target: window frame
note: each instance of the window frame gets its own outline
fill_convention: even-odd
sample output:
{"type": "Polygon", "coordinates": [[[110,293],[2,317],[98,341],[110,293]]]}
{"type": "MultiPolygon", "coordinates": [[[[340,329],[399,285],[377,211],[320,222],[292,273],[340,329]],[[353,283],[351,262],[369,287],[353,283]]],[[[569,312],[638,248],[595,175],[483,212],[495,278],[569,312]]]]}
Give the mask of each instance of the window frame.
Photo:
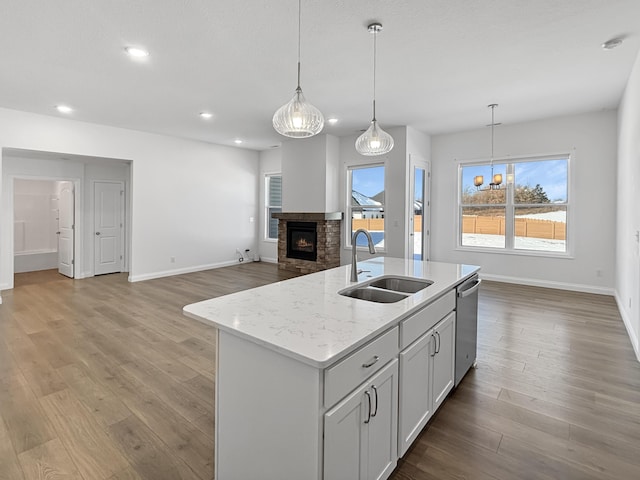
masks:
{"type": "Polygon", "coordinates": [[[282,189],[282,175],[280,172],[264,173],[264,217],[263,240],[267,242],[277,243],[278,239],[277,232],[275,237],[269,237],[270,229],[270,222],[271,218],[270,213],[270,209],[275,208],[280,208],[280,213],[282,210],[282,204],[278,205],[272,205],[270,202],[270,192],[271,178],[276,177],[280,177],[281,187],[282,189]]]}
{"type": "MultiPolygon", "coordinates": [[[[491,253],[502,255],[511,255],[562,258],[573,258],[573,223],[574,225],[572,198],[572,170],[571,165],[574,154],[564,152],[557,154],[552,154],[497,158],[493,159],[493,165],[505,165],[506,174],[505,179],[505,204],[493,204],[505,207],[505,247],[495,247],[470,246],[462,244],[462,209],[470,205],[462,203],[463,182],[462,171],[464,167],[490,165],[490,160],[486,159],[480,160],[458,161],[457,167],[456,220],[456,251],[491,253]],[[514,195],[515,165],[521,163],[542,162],[552,160],[567,160],[567,192],[566,201],[557,205],[563,206],[566,210],[566,235],[564,252],[556,252],[548,250],[539,250],[515,248],[515,210],[519,207],[539,207],[547,204],[515,204],[514,195]]],[[[481,207],[486,205],[476,205],[481,207]]]]}
{"type": "MultiPolygon", "coordinates": [[[[367,163],[350,165],[346,166],[346,209],[344,235],[345,235],[344,244],[344,249],[352,249],[351,239],[352,241],[352,217],[353,213],[352,196],[352,171],[357,170],[382,167],[384,170],[384,185],[385,199],[381,206],[383,212],[386,216],[387,204],[387,167],[385,162],[377,162],[373,163],[367,163]]],[[[383,238],[385,241],[385,247],[376,247],[376,252],[381,253],[386,253],[387,228],[386,217],[382,217],[385,219],[384,225],[383,238]]],[[[356,246],[357,250],[368,250],[368,247],[362,246],[356,246]]]]}

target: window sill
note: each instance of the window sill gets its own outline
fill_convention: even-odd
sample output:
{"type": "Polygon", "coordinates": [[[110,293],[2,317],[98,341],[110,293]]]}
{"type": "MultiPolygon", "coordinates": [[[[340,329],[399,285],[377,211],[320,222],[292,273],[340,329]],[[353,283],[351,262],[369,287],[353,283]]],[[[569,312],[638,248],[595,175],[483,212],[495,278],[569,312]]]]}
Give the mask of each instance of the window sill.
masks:
{"type": "Polygon", "coordinates": [[[532,250],[522,250],[494,248],[470,247],[457,246],[454,251],[464,252],[485,253],[504,255],[510,255],[523,256],[540,257],[562,259],[574,259],[575,257],[569,253],[563,252],[536,251],[532,250]]]}
{"type": "Polygon", "coordinates": [[[268,243],[277,243],[278,241],[277,239],[265,238],[264,237],[263,242],[268,243]]]}

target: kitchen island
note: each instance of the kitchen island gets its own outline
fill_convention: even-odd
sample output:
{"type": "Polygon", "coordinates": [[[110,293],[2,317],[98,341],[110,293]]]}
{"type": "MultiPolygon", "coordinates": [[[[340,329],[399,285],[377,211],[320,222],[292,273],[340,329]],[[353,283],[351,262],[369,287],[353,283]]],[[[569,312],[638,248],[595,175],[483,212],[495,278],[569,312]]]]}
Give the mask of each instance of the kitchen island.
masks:
{"type": "Polygon", "coordinates": [[[219,331],[216,355],[216,427],[215,450],[216,479],[271,479],[387,478],[404,452],[452,388],[455,351],[455,287],[479,271],[477,266],[415,261],[385,257],[380,257],[358,263],[361,270],[358,283],[385,276],[428,279],[431,285],[395,303],[376,303],[337,294],[351,285],[349,265],[185,306],[184,314],[217,327],[219,331]],[[423,387],[415,385],[414,377],[427,382],[423,387]]]}

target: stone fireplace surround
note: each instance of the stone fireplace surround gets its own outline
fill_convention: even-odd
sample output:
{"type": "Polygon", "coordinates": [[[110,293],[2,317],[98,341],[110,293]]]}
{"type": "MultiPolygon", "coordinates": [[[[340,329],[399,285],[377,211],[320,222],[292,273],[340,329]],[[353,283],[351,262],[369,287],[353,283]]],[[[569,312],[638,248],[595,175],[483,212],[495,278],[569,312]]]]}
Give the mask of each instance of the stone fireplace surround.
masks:
{"type": "Polygon", "coordinates": [[[282,213],[273,213],[272,217],[278,219],[278,265],[280,269],[307,274],[340,266],[340,229],[343,216],[342,212],[325,213],[321,212],[284,212],[282,213]],[[289,222],[315,222],[317,226],[317,257],[315,261],[287,258],[287,224],[289,222]]]}

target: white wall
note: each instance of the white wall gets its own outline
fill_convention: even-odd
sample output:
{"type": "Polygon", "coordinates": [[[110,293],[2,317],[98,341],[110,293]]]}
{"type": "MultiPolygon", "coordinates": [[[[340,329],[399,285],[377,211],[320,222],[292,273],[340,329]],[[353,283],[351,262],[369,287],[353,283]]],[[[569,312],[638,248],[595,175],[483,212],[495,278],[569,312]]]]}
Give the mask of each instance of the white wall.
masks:
{"type": "Polygon", "coordinates": [[[266,195],[264,177],[267,174],[281,174],[281,166],[282,148],[274,148],[274,149],[262,151],[259,156],[260,160],[259,175],[259,195],[258,250],[261,260],[274,263],[277,263],[277,240],[269,240],[265,239],[265,221],[266,210],[265,201],[266,195]]]}
{"type": "Polygon", "coordinates": [[[457,193],[458,176],[457,161],[489,158],[490,131],[486,128],[465,132],[432,137],[432,260],[481,265],[484,276],[506,281],[609,294],[613,294],[615,261],[616,161],[617,124],[615,111],[600,112],[497,127],[495,131],[495,158],[564,153],[571,153],[570,176],[570,206],[568,233],[572,258],[555,258],[535,256],[456,251],[457,193]],[[597,270],[601,270],[603,276],[597,276],[597,270]]]}
{"type": "MultiPolygon", "coordinates": [[[[16,148],[128,160],[132,160],[131,209],[131,254],[130,277],[133,281],[236,263],[235,247],[256,248],[256,223],[249,220],[258,216],[258,152],[123,129],[4,109],[0,109],[0,148],[16,148]],[[175,257],[175,263],[171,263],[170,257],[175,257]]],[[[5,214],[0,235],[0,286],[10,282],[5,273],[5,267],[11,260],[11,238],[6,235],[5,214]]]]}
{"type": "Polygon", "coordinates": [[[640,361],[640,243],[638,236],[640,231],[640,191],[638,187],[640,180],[640,53],[631,74],[618,110],[618,164],[617,185],[616,266],[615,291],[618,305],[631,339],[636,355],[640,361]]]}
{"type": "Polygon", "coordinates": [[[334,136],[322,134],[309,138],[283,141],[281,152],[281,165],[283,176],[283,212],[333,212],[340,211],[335,183],[339,177],[339,156],[338,139],[334,136]]]}
{"type": "Polygon", "coordinates": [[[15,179],[14,184],[14,253],[31,253],[57,250],[56,232],[57,228],[57,218],[55,214],[57,209],[56,182],[52,181],[15,179]]]}

